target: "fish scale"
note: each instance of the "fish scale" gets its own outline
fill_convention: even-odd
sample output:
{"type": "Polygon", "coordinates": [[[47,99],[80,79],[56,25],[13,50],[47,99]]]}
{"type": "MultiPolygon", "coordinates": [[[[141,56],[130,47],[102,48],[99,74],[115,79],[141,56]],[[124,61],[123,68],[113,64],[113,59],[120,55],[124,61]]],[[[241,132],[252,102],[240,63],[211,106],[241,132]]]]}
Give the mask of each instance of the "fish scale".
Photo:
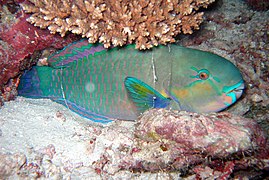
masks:
{"type": "MultiPolygon", "coordinates": [[[[122,114],[128,109],[120,105],[121,103],[129,101],[126,94],[123,82],[127,74],[131,76],[136,76],[137,71],[133,70],[130,64],[133,63],[137,66],[141,66],[142,62],[142,56],[134,60],[125,61],[125,59],[131,59],[130,53],[126,58],[125,56],[116,54],[109,57],[107,54],[102,54],[90,59],[84,59],[76,62],[76,66],[70,70],[75,72],[73,76],[67,76],[63,74],[64,78],[62,84],[66,85],[65,86],[64,91],[66,99],[69,101],[75,102],[78,106],[84,107],[88,109],[93,112],[100,114],[110,114],[111,116],[115,114],[122,114]],[[85,87],[89,83],[95,87],[95,91],[88,93],[85,87]],[[108,83],[113,84],[112,89],[116,89],[110,93],[106,87],[108,83]],[[81,66],[86,66],[90,69],[83,69],[83,71],[75,71],[78,69],[82,69],[81,66]],[[71,84],[75,84],[76,82],[77,86],[72,89],[68,88],[71,84]],[[75,96],[70,96],[73,91],[78,92],[75,96]],[[124,72],[126,73],[121,73],[110,75],[114,72],[124,72]],[[107,67],[106,73],[103,70],[106,65],[107,67]],[[88,79],[80,78],[86,75],[88,79]],[[119,105],[115,107],[114,103],[119,104],[119,105]],[[86,102],[87,99],[92,99],[88,102],[86,102]],[[108,105],[103,104],[107,101],[108,105]],[[106,64],[108,64],[113,64],[110,66],[106,64]],[[103,79],[102,83],[102,77],[106,77],[103,79]],[[76,81],[80,83],[78,85],[76,81]],[[65,79],[66,76],[68,79],[65,79]]],[[[61,69],[57,69],[53,71],[62,71],[61,69]]],[[[113,116],[113,118],[121,118],[118,116],[113,116]]],[[[129,116],[129,112],[128,114],[124,114],[125,117],[129,116]]]]}
{"type": "Polygon", "coordinates": [[[32,98],[49,98],[68,107],[75,112],[87,118],[96,122],[106,123],[116,119],[131,120],[135,120],[139,114],[150,108],[168,108],[198,112],[209,112],[221,110],[232,104],[241,96],[243,84],[242,76],[238,69],[229,61],[221,57],[211,53],[182,47],[175,45],[154,47],[152,50],[142,51],[135,50],[134,45],[129,45],[123,48],[116,47],[108,50],[101,45],[89,44],[86,39],[72,44],[48,58],[49,67],[35,67],[30,71],[26,72],[21,78],[21,82],[18,89],[19,95],[32,98]],[[225,72],[220,72],[221,68],[225,72]]]}

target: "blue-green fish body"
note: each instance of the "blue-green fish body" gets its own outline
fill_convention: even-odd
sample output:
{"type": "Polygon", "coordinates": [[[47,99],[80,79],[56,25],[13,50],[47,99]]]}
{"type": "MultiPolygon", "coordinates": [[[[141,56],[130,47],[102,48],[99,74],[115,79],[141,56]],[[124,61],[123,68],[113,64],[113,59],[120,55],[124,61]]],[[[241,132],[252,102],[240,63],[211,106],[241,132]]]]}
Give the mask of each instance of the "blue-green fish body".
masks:
{"type": "Polygon", "coordinates": [[[55,54],[48,58],[49,66],[35,67],[21,78],[21,82],[19,88],[19,95],[35,98],[48,98],[65,105],[77,113],[94,121],[105,123],[115,119],[130,120],[135,120],[140,113],[150,108],[170,108],[174,109],[198,112],[213,112],[222,110],[235,102],[241,95],[244,84],[239,70],[229,61],[217,55],[207,52],[187,48],[176,45],[160,46],[147,51],[137,51],[132,44],[122,48],[113,48],[108,50],[99,45],[88,44],[86,40],[69,45],[63,50],[55,54]]]}

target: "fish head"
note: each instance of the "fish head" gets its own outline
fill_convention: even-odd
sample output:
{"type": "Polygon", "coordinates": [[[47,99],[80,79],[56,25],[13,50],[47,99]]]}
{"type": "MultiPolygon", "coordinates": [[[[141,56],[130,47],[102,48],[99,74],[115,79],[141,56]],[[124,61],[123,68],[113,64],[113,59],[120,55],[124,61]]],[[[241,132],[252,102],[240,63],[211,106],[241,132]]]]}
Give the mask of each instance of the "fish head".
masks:
{"type": "Polygon", "coordinates": [[[201,112],[217,112],[222,110],[228,107],[237,101],[241,96],[243,92],[244,86],[244,82],[241,74],[238,68],[232,63],[226,59],[215,54],[210,53],[202,51],[195,50],[189,56],[184,58],[189,60],[184,64],[184,67],[175,67],[173,72],[177,71],[172,78],[170,90],[169,89],[170,97],[177,102],[180,109],[188,111],[201,112]]]}

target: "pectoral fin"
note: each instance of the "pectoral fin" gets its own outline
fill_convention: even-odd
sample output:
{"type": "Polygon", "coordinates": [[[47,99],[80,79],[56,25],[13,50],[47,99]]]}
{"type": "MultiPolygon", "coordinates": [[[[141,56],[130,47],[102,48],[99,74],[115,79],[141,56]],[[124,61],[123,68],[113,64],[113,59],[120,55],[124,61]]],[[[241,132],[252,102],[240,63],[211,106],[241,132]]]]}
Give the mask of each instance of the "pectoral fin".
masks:
{"type": "Polygon", "coordinates": [[[142,112],[150,108],[163,108],[167,107],[170,103],[171,99],[165,97],[157,91],[145,83],[133,77],[127,77],[124,82],[126,88],[130,99],[131,99],[136,106],[139,111],[142,112]]]}

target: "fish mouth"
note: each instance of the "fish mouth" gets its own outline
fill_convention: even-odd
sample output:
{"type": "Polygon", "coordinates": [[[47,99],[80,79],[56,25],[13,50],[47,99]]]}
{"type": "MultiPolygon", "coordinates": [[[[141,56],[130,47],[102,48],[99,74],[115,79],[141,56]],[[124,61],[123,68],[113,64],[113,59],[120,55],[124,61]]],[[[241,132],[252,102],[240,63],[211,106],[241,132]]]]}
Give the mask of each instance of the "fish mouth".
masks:
{"type": "Polygon", "coordinates": [[[227,101],[225,101],[225,102],[226,105],[230,105],[234,103],[236,100],[240,98],[242,94],[245,87],[243,80],[240,81],[234,85],[230,86],[226,86],[224,87],[222,92],[226,95],[227,99],[227,101]]]}
{"type": "Polygon", "coordinates": [[[231,91],[231,92],[235,93],[237,99],[239,99],[241,96],[245,88],[245,86],[243,82],[242,82],[239,87],[236,88],[231,91]]]}

